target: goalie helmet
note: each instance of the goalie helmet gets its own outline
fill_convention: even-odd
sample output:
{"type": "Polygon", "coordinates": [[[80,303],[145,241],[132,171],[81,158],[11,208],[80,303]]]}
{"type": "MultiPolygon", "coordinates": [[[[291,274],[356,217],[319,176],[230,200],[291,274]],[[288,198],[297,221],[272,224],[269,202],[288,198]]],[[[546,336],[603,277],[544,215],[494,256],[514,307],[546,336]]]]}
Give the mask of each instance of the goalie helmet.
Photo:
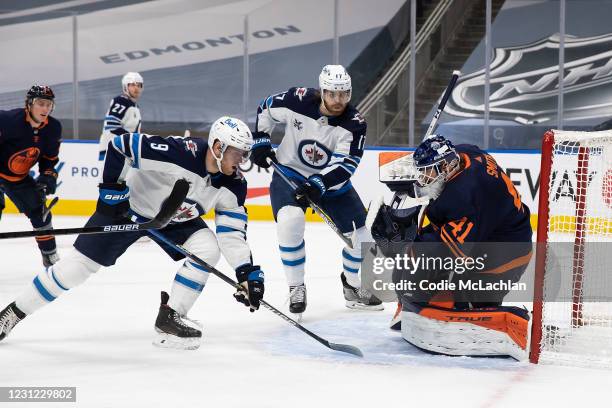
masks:
{"type": "Polygon", "coordinates": [[[209,133],[208,141],[208,145],[220,169],[221,167],[221,161],[228,146],[231,146],[244,152],[243,163],[249,158],[251,149],[254,143],[251,131],[245,123],[238,119],[227,116],[223,116],[214,122],[209,133]],[[220,156],[216,156],[212,147],[217,140],[221,145],[221,152],[220,156]]]}
{"type": "Polygon", "coordinates": [[[128,94],[128,85],[131,84],[135,84],[139,83],[143,85],[144,87],[143,77],[137,72],[127,72],[122,78],[122,89],[124,93],[128,94]]]}
{"type": "Polygon", "coordinates": [[[345,91],[349,92],[349,98],[352,88],[350,76],[342,65],[327,65],[323,67],[319,77],[319,86],[322,92],[326,90],[334,92],[337,91],[345,91]]]}
{"type": "Polygon", "coordinates": [[[414,164],[417,171],[417,184],[421,188],[421,192],[426,194],[433,199],[437,198],[442,190],[445,182],[459,170],[460,166],[460,162],[459,157],[454,146],[451,142],[440,135],[432,135],[420,144],[413,154],[414,164]]]}

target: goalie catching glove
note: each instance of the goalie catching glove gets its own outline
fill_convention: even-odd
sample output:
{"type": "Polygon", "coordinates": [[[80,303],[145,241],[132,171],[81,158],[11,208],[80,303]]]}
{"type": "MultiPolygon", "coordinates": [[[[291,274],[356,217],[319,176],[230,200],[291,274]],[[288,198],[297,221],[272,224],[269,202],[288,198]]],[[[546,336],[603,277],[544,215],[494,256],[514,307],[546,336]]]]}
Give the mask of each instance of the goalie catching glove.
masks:
{"type": "Polygon", "coordinates": [[[259,266],[247,264],[241,266],[236,269],[236,275],[239,283],[242,288],[237,290],[234,296],[237,301],[250,308],[250,311],[253,312],[259,308],[260,302],[263,298],[265,288],[264,285],[264,274],[259,266]]]}

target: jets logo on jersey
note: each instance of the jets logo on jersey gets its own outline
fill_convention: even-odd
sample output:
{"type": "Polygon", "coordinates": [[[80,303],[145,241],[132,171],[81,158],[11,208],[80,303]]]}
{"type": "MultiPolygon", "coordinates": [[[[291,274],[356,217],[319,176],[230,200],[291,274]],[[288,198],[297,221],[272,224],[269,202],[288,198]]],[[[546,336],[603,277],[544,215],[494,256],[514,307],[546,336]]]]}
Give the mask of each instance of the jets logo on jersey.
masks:
{"type": "Polygon", "coordinates": [[[360,124],[365,122],[365,120],[360,113],[356,113],[352,119],[353,120],[358,121],[360,124]]]}
{"type": "Polygon", "coordinates": [[[330,161],[332,154],[328,148],[314,140],[304,140],[299,144],[298,151],[299,158],[301,162],[310,167],[318,169],[324,168],[330,161]]]}
{"type": "Polygon", "coordinates": [[[307,88],[297,88],[295,92],[295,96],[297,96],[300,101],[302,101],[304,96],[305,96],[307,92],[307,88]]]}
{"type": "Polygon", "coordinates": [[[301,130],[303,127],[303,123],[300,121],[296,119],[294,119],[293,124],[293,126],[299,130],[301,130]]]}
{"type": "Polygon", "coordinates": [[[202,207],[196,202],[189,199],[185,199],[181,206],[177,211],[171,222],[179,223],[188,221],[198,217],[204,214],[202,207]]]}
{"type": "Polygon", "coordinates": [[[196,157],[196,153],[198,150],[198,148],[195,142],[191,140],[186,140],[184,141],[185,145],[185,148],[186,150],[191,152],[194,157],[196,157]]]}

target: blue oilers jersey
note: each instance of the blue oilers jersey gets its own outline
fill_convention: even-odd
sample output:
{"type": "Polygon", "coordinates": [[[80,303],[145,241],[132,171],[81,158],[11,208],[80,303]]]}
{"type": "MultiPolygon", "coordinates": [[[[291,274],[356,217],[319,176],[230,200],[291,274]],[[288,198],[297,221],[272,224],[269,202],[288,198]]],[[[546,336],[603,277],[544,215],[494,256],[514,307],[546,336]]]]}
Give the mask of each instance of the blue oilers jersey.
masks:
{"type": "Polygon", "coordinates": [[[109,142],[114,136],[121,135],[125,133],[132,133],[136,132],[140,133],[141,129],[141,115],[140,110],[137,104],[125,94],[121,94],[111,100],[110,105],[105,117],[99,144],[99,160],[104,160],[106,152],[106,148],[109,142]]]}
{"type": "Polygon", "coordinates": [[[472,145],[456,145],[456,151],[461,157],[462,169],[448,180],[439,197],[427,207],[426,214],[431,224],[420,233],[415,241],[434,241],[446,243],[453,254],[458,257],[465,257],[469,252],[470,243],[491,242],[518,242],[531,243],[532,237],[529,208],[521,201],[521,197],[510,179],[492,156],[472,145]]]}
{"type": "Polygon", "coordinates": [[[54,172],[54,167],[59,161],[59,152],[61,141],[62,126],[59,121],[50,116],[37,128],[33,128],[24,107],[0,112],[0,178],[10,182],[17,182],[27,177],[32,167],[38,162],[39,173],[54,172]]]}
{"type": "Polygon", "coordinates": [[[321,96],[318,90],[311,88],[290,88],[288,91],[269,96],[260,103],[257,113],[256,130],[254,134],[255,147],[261,144],[270,143],[270,136],[276,125],[281,124],[285,125],[284,136],[276,152],[279,163],[306,177],[320,173],[328,191],[338,190],[348,185],[350,177],[354,174],[362,158],[366,135],[366,122],[356,109],[349,104],[342,115],[331,117],[323,115],[320,111],[321,96]]]}
{"type": "Polygon", "coordinates": [[[219,172],[211,174],[206,171],[205,159],[208,146],[206,141],[197,138],[165,137],[134,133],[128,133],[114,137],[108,146],[102,178],[104,182],[114,182],[125,180],[130,190],[130,209],[141,217],[152,218],[157,214],[164,200],[168,197],[176,180],[185,178],[190,184],[188,194],[172,222],[177,223],[184,222],[201,216],[214,209],[217,238],[222,252],[232,267],[251,262],[251,253],[246,240],[247,214],[244,205],[247,192],[247,183],[240,173],[227,176],[219,172]]]}

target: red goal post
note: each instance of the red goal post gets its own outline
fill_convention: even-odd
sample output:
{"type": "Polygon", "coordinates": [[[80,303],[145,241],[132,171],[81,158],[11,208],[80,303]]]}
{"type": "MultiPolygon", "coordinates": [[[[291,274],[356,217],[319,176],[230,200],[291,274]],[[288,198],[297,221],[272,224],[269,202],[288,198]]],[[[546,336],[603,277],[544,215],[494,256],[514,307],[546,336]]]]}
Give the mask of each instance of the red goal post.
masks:
{"type": "Polygon", "coordinates": [[[530,359],[532,363],[545,362],[576,365],[612,367],[612,245],[612,132],[579,132],[552,130],[543,135],[538,216],[536,262],[530,359]]]}

